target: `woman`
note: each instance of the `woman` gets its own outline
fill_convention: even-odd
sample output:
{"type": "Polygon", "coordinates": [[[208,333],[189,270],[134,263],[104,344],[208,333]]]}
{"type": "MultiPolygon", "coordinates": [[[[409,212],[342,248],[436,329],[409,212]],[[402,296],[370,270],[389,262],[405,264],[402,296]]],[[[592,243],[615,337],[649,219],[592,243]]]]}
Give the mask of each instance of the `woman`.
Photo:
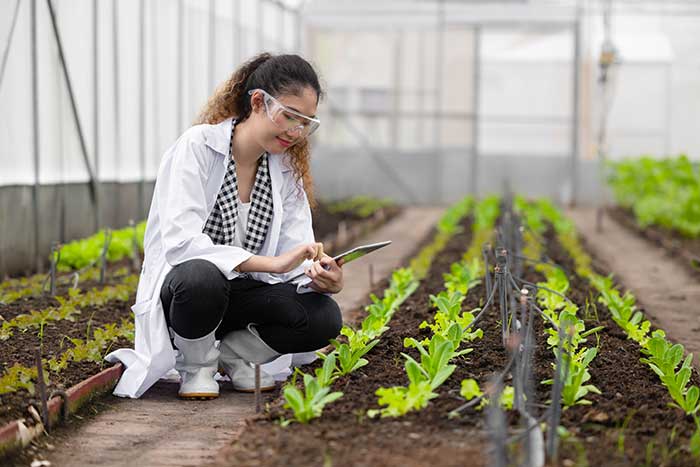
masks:
{"type": "MultiPolygon", "coordinates": [[[[144,240],[145,257],[134,310],[136,322],[135,348],[115,350],[106,360],[124,362],[126,369],[113,394],[137,398],[174,366],[180,375],[180,398],[217,398],[220,388],[214,377],[219,367],[227,373],[236,390],[251,391],[254,387],[254,374],[250,363],[266,363],[288,354],[307,352],[321,348],[337,335],[342,324],[340,310],[330,295],[343,289],[342,268],[323,252],[322,244],[314,242],[310,206],[314,203],[307,137],[318,127],[316,108],[322,93],[317,76],[310,64],[297,55],[258,55],[238,69],[212,96],[200,117],[199,124],[187,130],[163,156],[157,177],[144,240]],[[307,277],[295,284],[284,282],[303,271],[307,277]]],[[[262,389],[274,388],[272,375],[262,373],[262,389]]]]}

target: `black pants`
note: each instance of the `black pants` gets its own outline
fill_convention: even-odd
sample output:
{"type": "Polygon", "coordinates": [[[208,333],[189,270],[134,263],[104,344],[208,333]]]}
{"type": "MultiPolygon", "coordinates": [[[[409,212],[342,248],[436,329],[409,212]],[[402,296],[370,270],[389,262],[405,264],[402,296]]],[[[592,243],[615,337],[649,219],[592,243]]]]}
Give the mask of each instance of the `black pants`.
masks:
{"type": "Polygon", "coordinates": [[[168,324],[180,336],[191,339],[207,335],[221,323],[216,330],[216,338],[220,339],[233,330],[243,329],[250,323],[255,323],[260,336],[272,349],[282,354],[317,350],[327,345],[330,339],[337,337],[342,325],[342,317],[337,303],[329,296],[317,293],[297,294],[295,284],[270,284],[246,278],[227,279],[213,263],[200,259],[194,259],[175,266],[166,276],[160,295],[168,324]]]}

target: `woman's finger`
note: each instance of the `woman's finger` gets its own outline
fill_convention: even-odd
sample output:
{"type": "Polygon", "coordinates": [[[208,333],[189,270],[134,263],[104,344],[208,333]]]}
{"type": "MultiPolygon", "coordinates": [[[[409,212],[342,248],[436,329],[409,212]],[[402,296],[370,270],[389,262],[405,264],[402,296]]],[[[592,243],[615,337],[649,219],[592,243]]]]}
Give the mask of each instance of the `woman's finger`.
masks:
{"type": "Polygon", "coordinates": [[[323,265],[319,262],[314,262],[312,266],[317,276],[326,277],[327,277],[328,272],[324,269],[323,265]]]}
{"type": "Polygon", "coordinates": [[[320,261],[321,265],[327,270],[334,270],[338,268],[339,267],[333,258],[329,256],[325,255],[320,261]]]}
{"type": "Polygon", "coordinates": [[[316,250],[316,254],[314,258],[314,260],[320,260],[323,256],[324,255],[323,250],[323,243],[319,242],[318,241],[315,245],[316,250]]]}

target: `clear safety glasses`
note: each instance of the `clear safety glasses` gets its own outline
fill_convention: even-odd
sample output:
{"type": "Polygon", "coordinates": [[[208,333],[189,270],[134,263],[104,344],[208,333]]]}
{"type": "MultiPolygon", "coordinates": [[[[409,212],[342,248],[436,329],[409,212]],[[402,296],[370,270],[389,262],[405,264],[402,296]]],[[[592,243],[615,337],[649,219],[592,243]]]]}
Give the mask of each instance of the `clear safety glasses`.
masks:
{"type": "Polygon", "coordinates": [[[271,95],[262,89],[254,89],[247,92],[250,96],[256,91],[260,91],[263,95],[266,112],[271,121],[280,129],[298,137],[303,138],[307,137],[316,131],[320,125],[320,120],[306,116],[287,107],[282,104],[271,95]]]}

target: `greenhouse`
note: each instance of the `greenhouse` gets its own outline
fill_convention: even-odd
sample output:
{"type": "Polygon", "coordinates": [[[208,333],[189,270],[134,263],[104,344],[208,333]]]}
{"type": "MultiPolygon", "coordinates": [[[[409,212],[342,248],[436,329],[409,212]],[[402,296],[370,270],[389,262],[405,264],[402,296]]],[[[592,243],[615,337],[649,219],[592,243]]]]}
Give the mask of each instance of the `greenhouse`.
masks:
{"type": "Polygon", "coordinates": [[[700,90],[700,2],[688,0],[2,0],[0,10],[0,466],[110,466],[700,466],[700,90]]]}

